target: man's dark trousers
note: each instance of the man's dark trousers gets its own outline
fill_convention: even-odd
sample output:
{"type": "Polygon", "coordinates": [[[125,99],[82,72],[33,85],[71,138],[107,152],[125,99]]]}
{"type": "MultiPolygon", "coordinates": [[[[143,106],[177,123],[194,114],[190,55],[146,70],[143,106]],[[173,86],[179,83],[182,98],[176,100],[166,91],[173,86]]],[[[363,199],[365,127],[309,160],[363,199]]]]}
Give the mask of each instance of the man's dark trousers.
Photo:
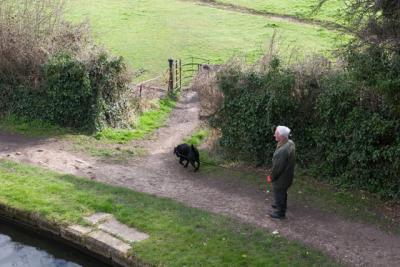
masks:
{"type": "Polygon", "coordinates": [[[287,188],[283,188],[285,189],[273,189],[274,199],[275,205],[277,209],[277,214],[280,216],[285,216],[287,205],[287,188]]]}

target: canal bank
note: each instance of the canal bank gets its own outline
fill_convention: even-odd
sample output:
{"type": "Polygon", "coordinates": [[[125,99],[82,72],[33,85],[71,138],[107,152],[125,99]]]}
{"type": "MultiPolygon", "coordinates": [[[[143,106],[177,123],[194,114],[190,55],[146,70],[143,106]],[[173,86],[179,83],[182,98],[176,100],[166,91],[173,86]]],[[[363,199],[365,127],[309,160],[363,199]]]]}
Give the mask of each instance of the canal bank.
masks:
{"type": "Polygon", "coordinates": [[[0,220],[0,266],[25,267],[23,266],[38,267],[46,266],[51,267],[75,267],[79,266],[90,267],[110,267],[111,265],[105,263],[75,248],[33,231],[2,220],[0,220]]]}
{"type": "MultiPolygon", "coordinates": [[[[134,267],[151,266],[135,258],[128,253],[131,248],[130,242],[146,239],[148,236],[137,231],[129,232],[130,228],[124,226],[114,219],[111,214],[101,213],[85,218],[86,226],[74,225],[67,226],[52,222],[43,218],[37,214],[13,208],[0,204],[0,239],[9,250],[18,247],[21,254],[21,247],[24,248],[21,255],[16,251],[8,253],[14,253],[14,261],[18,262],[18,256],[23,257],[25,261],[29,263],[29,266],[35,266],[35,262],[41,262],[46,261],[49,266],[72,266],[105,267],[109,266],[124,267],[134,267]],[[130,241],[123,240],[119,235],[125,235],[130,241]]],[[[14,266],[20,266],[13,261],[14,266]]]]}
{"type": "MultiPolygon", "coordinates": [[[[270,234],[268,230],[244,223],[237,219],[191,207],[170,199],[143,193],[70,175],[62,174],[27,165],[0,159],[0,201],[3,205],[17,209],[9,213],[19,213],[18,210],[31,212],[29,214],[21,213],[28,222],[39,217],[38,224],[60,236],[61,230],[74,225],[86,227],[85,217],[100,213],[108,213],[124,225],[138,230],[149,235],[148,239],[132,244],[129,254],[143,262],[158,266],[269,266],[273,265],[324,266],[341,266],[331,258],[314,249],[286,239],[279,234],[270,234]],[[53,230],[52,223],[60,226],[53,230]],[[44,223],[40,218],[47,219],[44,223]]],[[[99,221],[97,225],[99,230],[111,230],[112,222],[99,221]]],[[[208,184],[211,179],[195,179],[210,188],[216,183],[208,184]]],[[[162,183],[166,177],[161,175],[157,177],[161,183],[158,188],[164,186],[168,180],[162,183]]],[[[227,203],[214,199],[215,205],[221,207],[227,203]]],[[[179,183],[186,183],[189,178],[179,177],[179,183]]],[[[99,237],[98,231],[92,231],[92,237],[99,237]]],[[[237,195],[232,195],[236,199],[242,201],[237,195]]],[[[140,175],[131,179],[141,179],[140,175]]],[[[106,236],[114,237],[112,233],[106,236]]]]}

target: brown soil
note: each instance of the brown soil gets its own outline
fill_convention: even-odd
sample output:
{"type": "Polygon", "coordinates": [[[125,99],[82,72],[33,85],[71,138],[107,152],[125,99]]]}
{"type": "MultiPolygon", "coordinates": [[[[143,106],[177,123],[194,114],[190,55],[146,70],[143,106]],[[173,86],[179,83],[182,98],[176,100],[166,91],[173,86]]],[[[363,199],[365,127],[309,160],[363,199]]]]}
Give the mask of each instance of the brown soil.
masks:
{"type": "Polygon", "coordinates": [[[346,264],[356,266],[400,266],[400,236],[382,231],[374,226],[349,221],[332,214],[308,207],[301,203],[293,203],[289,194],[289,207],[286,220],[276,221],[270,218],[270,195],[263,192],[257,187],[229,174],[221,175],[214,177],[200,172],[194,172],[191,167],[184,169],[172,153],[173,147],[194,131],[200,122],[198,118],[199,109],[197,95],[190,91],[183,94],[182,99],[172,114],[166,126],[160,129],[151,140],[145,141],[143,145],[147,147],[149,152],[146,157],[133,160],[129,163],[119,164],[106,163],[99,159],[86,155],[74,153],[68,143],[57,138],[53,139],[44,139],[28,138],[23,136],[0,133],[0,158],[5,158],[19,162],[29,163],[62,172],[79,175],[103,182],[128,188],[138,191],[174,199],[187,205],[236,218],[248,223],[261,227],[270,232],[277,230],[282,235],[292,240],[296,240],[320,250],[346,264]]]}

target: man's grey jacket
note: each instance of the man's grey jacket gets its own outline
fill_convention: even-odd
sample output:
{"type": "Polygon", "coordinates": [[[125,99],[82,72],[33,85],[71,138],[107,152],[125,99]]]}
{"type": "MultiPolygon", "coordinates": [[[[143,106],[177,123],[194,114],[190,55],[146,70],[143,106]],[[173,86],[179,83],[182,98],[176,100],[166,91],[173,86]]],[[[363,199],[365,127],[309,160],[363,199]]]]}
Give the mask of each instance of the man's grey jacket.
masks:
{"type": "Polygon", "coordinates": [[[272,162],[273,162],[272,169],[271,178],[274,190],[287,190],[291,185],[293,181],[295,164],[295,145],[292,140],[288,140],[286,143],[278,144],[277,148],[274,152],[272,162]]]}

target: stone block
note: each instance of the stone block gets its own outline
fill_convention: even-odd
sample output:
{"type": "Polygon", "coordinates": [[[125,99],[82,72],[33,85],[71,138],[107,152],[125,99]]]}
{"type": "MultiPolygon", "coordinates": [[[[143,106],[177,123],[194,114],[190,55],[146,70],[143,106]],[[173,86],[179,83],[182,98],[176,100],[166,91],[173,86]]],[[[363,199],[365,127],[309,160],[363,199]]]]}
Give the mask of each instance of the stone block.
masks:
{"type": "Polygon", "coordinates": [[[71,241],[76,244],[83,245],[84,247],[85,241],[85,236],[94,230],[92,228],[78,225],[73,225],[66,228],[62,228],[60,232],[61,232],[61,237],[65,239],[71,241]]]}
{"type": "Polygon", "coordinates": [[[32,213],[31,218],[33,223],[37,225],[38,228],[45,231],[45,232],[49,232],[55,235],[60,235],[60,228],[57,224],[56,222],[49,221],[44,218],[40,215],[36,213],[32,213]]]}
{"type": "Polygon", "coordinates": [[[140,232],[133,228],[131,228],[119,222],[114,218],[111,219],[106,221],[107,222],[102,223],[98,226],[99,228],[100,229],[113,235],[129,243],[141,241],[146,239],[150,236],[144,233],[140,232]]]}
{"type": "Polygon", "coordinates": [[[87,217],[84,217],[84,219],[86,222],[94,225],[99,223],[110,219],[114,217],[110,214],[106,213],[96,213],[92,215],[87,217]]]}
{"type": "Polygon", "coordinates": [[[114,237],[109,234],[98,230],[93,232],[89,233],[85,240],[87,248],[94,252],[109,258],[111,257],[111,250],[114,253],[119,253],[125,256],[131,247],[130,245],[114,237]]]}

